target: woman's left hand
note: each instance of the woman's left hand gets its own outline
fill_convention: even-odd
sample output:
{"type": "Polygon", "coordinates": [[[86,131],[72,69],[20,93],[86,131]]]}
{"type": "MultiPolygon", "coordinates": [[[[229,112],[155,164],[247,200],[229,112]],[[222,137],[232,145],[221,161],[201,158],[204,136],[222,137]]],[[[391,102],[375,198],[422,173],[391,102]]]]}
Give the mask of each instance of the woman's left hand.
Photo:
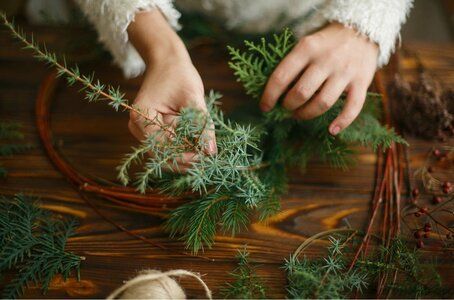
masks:
{"type": "Polygon", "coordinates": [[[260,106],[263,111],[268,111],[272,109],[282,95],[286,93],[282,103],[283,107],[294,112],[294,117],[305,120],[314,118],[326,112],[338,99],[345,90],[347,95],[345,104],[341,114],[329,125],[329,132],[334,136],[350,125],[359,114],[365,101],[368,88],[376,70],[379,47],[363,35],[358,34],[354,29],[346,27],[338,23],[332,23],[321,30],[300,40],[294,48],[277,67],[269,79],[260,102],[260,106]]]}

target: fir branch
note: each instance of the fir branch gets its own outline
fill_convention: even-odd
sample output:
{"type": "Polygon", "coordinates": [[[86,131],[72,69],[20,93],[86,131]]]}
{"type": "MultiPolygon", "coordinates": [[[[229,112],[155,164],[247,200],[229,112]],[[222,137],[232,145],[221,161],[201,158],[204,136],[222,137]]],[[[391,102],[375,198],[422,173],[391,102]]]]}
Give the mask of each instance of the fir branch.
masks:
{"type": "Polygon", "coordinates": [[[30,282],[41,285],[43,293],[47,291],[51,281],[57,274],[61,274],[65,280],[71,273],[74,269],[79,277],[80,262],[83,258],[65,251],[66,240],[74,234],[75,220],[64,220],[40,208],[35,199],[20,194],[11,198],[3,197],[0,201],[0,272],[11,270],[16,271],[16,276],[3,288],[3,297],[9,299],[21,296],[30,282]]]}
{"type": "Polygon", "coordinates": [[[250,255],[245,246],[244,250],[239,250],[236,257],[238,260],[238,265],[230,275],[235,281],[231,283],[226,283],[226,286],[221,289],[222,296],[227,299],[262,299],[266,298],[266,290],[263,281],[256,273],[256,268],[249,259],[250,255]]]}

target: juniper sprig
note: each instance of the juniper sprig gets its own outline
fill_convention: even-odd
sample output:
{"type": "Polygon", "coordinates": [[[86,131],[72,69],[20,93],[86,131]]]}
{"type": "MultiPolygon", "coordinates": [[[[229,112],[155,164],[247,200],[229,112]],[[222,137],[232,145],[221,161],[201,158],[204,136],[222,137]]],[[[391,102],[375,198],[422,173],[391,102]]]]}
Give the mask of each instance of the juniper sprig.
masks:
{"type": "MultiPolygon", "coordinates": [[[[388,248],[381,246],[375,251],[360,259],[350,271],[349,267],[351,256],[347,250],[348,244],[352,242],[351,235],[348,239],[343,236],[330,236],[327,256],[317,259],[299,258],[299,253],[290,256],[284,267],[287,273],[288,284],[287,288],[288,296],[293,299],[306,299],[310,298],[327,299],[350,299],[355,293],[366,296],[377,284],[377,279],[380,273],[389,272],[389,274],[397,273],[398,279],[397,283],[390,282],[385,288],[388,295],[420,298],[430,296],[445,296],[452,292],[442,287],[440,277],[431,264],[427,266],[422,263],[419,253],[415,250],[409,248],[401,238],[393,239],[388,248]],[[390,257],[389,261],[384,257],[390,257]]],[[[390,275],[390,280],[394,275],[390,275]]]]}
{"type": "MultiPolygon", "coordinates": [[[[21,131],[21,127],[18,123],[10,122],[0,122],[0,157],[5,156],[9,156],[15,154],[22,153],[30,149],[32,147],[28,144],[18,144],[17,141],[22,140],[24,137],[21,131]]],[[[7,176],[7,171],[0,163],[0,178],[7,176]]]]}
{"type": "Polygon", "coordinates": [[[50,282],[58,273],[66,280],[74,269],[79,279],[80,262],[83,258],[64,250],[68,238],[73,235],[76,224],[75,220],[65,220],[42,209],[38,205],[36,199],[19,194],[13,197],[1,197],[0,202],[0,274],[10,270],[14,271],[15,275],[11,281],[4,286],[2,295],[5,300],[21,296],[28,285],[32,283],[40,285],[44,294],[48,290],[50,282]]]}
{"type": "Polygon", "coordinates": [[[226,283],[226,286],[221,289],[222,296],[226,299],[266,299],[266,289],[262,278],[257,275],[256,268],[250,260],[249,253],[246,248],[238,251],[236,258],[238,259],[237,267],[230,274],[234,281],[231,283],[226,283]]]}
{"type": "MultiPolygon", "coordinates": [[[[337,137],[331,136],[327,129],[329,124],[339,113],[343,104],[342,98],[329,112],[313,120],[298,122],[288,118],[289,113],[279,107],[253,122],[235,122],[225,117],[219,107],[220,95],[212,91],[206,98],[208,114],[188,107],[178,113],[176,123],[169,125],[162,124],[156,116],[151,116],[130,104],[119,89],[104,84],[94,79],[94,75],[82,75],[78,67],[68,68],[64,59],[59,63],[57,56],[27,37],[1,14],[0,17],[15,37],[25,44],[25,48],[34,52],[36,57],[57,69],[59,75],[65,77],[69,85],[80,83],[88,101],[104,100],[116,110],[132,111],[142,118],[145,125],[159,128],[154,134],[149,136],[125,158],[119,168],[118,178],[125,184],[132,182],[141,193],[151,187],[166,194],[188,197],[188,202],[171,212],[165,226],[172,236],[180,236],[191,251],[196,252],[213,244],[215,236],[219,229],[222,233],[234,235],[248,226],[255,211],[262,221],[279,210],[279,199],[286,191],[287,182],[286,169],[288,165],[299,164],[302,168],[311,157],[318,156],[335,166],[346,168],[352,161],[350,145],[357,143],[376,148],[380,146],[387,147],[393,142],[405,142],[393,131],[384,127],[378,121],[376,95],[370,95],[370,100],[357,120],[337,137]],[[218,151],[216,155],[206,155],[207,133],[215,131],[218,151]],[[184,170],[179,163],[187,153],[192,153],[194,159],[184,170]],[[134,163],[140,165],[141,171],[131,177],[131,167],[134,163]]],[[[263,38],[259,44],[247,42],[247,52],[230,48],[232,56],[231,66],[249,94],[255,98],[259,97],[268,77],[279,62],[294,47],[294,38],[287,29],[270,43],[263,38]]]]}

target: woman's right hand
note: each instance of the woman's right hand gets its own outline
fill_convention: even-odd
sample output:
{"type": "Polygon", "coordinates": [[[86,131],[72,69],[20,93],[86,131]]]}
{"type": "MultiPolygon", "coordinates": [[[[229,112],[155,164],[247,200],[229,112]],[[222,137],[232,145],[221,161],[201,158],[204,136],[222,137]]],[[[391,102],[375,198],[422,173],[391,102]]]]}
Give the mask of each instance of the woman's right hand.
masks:
{"type": "MultiPolygon", "coordinates": [[[[152,118],[156,117],[165,125],[174,126],[177,117],[182,108],[191,107],[206,112],[207,110],[204,98],[204,87],[200,76],[193,64],[187,51],[182,41],[170,27],[158,9],[148,12],[138,13],[134,21],[128,28],[130,40],[139,52],[147,65],[143,82],[134,102],[134,106],[152,118]]],[[[131,111],[129,125],[129,129],[137,139],[142,140],[147,136],[159,129],[157,126],[147,125],[144,119],[137,113],[131,111]]],[[[208,137],[207,154],[216,154],[216,144],[213,130],[208,130],[204,133],[208,137]]],[[[190,154],[184,157],[184,162],[190,161],[190,154]]]]}

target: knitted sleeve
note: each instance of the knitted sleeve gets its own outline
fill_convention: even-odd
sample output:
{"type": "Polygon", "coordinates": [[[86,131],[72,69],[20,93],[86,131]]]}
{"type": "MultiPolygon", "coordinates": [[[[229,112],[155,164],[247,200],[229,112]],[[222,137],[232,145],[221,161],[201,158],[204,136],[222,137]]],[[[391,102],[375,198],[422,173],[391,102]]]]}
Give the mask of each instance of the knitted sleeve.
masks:
{"type": "Polygon", "coordinates": [[[404,22],[412,6],[413,0],[329,0],[328,4],[320,11],[324,18],[329,21],[336,21],[348,26],[350,26],[369,37],[369,39],[375,42],[379,45],[379,50],[378,67],[385,65],[389,60],[391,54],[395,49],[396,41],[401,38],[399,34],[401,26],[404,22]]]}
{"type": "Polygon", "coordinates": [[[142,11],[147,11],[156,8],[160,9],[163,14],[167,19],[172,27],[179,29],[178,21],[180,14],[173,6],[172,0],[76,0],[81,9],[90,21],[94,25],[98,32],[100,42],[108,49],[114,58],[114,62],[122,68],[123,72],[126,77],[134,77],[140,75],[145,70],[145,64],[141,57],[133,46],[129,41],[127,30],[130,23],[134,21],[135,13],[142,11]]]}

